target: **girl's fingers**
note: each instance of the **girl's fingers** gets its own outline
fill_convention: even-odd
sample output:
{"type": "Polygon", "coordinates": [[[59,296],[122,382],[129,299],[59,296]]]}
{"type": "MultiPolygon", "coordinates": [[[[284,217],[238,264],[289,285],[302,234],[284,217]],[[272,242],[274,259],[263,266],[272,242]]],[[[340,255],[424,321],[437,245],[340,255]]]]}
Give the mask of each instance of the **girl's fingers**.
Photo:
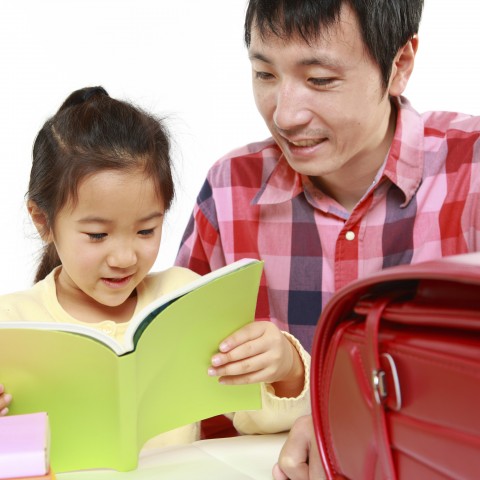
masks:
{"type": "Polygon", "coordinates": [[[268,375],[262,370],[254,372],[251,372],[247,374],[231,376],[220,376],[219,383],[227,385],[237,385],[259,383],[264,382],[268,375]]]}
{"type": "Polygon", "coordinates": [[[4,395],[0,395],[0,415],[6,415],[7,412],[8,414],[8,408],[7,408],[11,401],[12,397],[10,394],[2,394],[4,395]]]}
{"type": "Polygon", "coordinates": [[[290,343],[277,327],[270,322],[260,321],[247,325],[228,337],[221,343],[219,352],[212,356],[208,375],[220,377],[219,382],[227,384],[241,384],[261,382],[273,383],[282,380],[289,371],[291,360],[291,348],[290,343]]]}
{"type": "Polygon", "coordinates": [[[210,367],[207,373],[211,376],[238,376],[248,374],[259,371],[263,371],[269,369],[270,365],[267,354],[263,353],[264,354],[257,355],[239,360],[215,367],[210,367]]]}
{"type": "Polygon", "coordinates": [[[239,346],[260,338],[264,334],[266,325],[263,325],[271,322],[259,321],[248,324],[235,332],[231,335],[222,341],[219,347],[220,351],[225,353],[231,351],[239,346]]]}
{"type": "Polygon", "coordinates": [[[265,352],[267,348],[264,342],[258,340],[245,343],[226,353],[218,353],[213,356],[211,360],[212,367],[218,367],[232,363],[238,362],[243,360],[258,356],[265,352]]]}

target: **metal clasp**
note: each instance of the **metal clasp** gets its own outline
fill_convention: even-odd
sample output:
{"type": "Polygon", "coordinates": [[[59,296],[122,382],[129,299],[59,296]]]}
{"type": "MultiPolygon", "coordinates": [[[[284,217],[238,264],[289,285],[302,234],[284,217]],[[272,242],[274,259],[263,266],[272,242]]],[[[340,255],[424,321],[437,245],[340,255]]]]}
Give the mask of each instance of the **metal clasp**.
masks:
{"type": "Polygon", "coordinates": [[[387,386],[387,372],[383,369],[372,371],[372,384],[375,400],[377,404],[382,405],[389,399],[388,406],[391,409],[395,411],[400,411],[402,402],[400,387],[396,366],[391,355],[387,353],[384,353],[379,356],[386,361],[388,373],[391,377],[391,382],[394,391],[389,394],[387,386]]]}

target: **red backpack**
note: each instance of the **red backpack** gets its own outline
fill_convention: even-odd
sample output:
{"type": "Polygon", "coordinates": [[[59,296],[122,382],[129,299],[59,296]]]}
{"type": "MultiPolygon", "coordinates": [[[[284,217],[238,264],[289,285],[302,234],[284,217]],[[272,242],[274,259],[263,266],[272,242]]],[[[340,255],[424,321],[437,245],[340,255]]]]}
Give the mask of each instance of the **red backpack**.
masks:
{"type": "Polygon", "coordinates": [[[317,442],[328,479],[375,480],[393,479],[412,480],[480,479],[480,253],[448,257],[435,261],[387,269],[367,278],[359,280],[337,292],[322,312],[314,339],[311,372],[312,411],[317,442]]]}

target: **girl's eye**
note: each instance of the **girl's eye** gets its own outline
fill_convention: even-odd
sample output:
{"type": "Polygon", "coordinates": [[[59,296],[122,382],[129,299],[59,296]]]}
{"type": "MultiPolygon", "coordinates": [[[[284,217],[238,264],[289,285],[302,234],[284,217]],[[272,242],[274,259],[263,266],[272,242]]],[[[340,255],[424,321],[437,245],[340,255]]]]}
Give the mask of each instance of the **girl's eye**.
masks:
{"type": "Polygon", "coordinates": [[[99,241],[105,238],[108,235],[105,233],[87,233],[88,237],[92,240],[95,241],[99,241]]]}
{"type": "Polygon", "coordinates": [[[137,233],[141,236],[149,236],[153,235],[154,231],[153,227],[152,229],[149,229],[141,230],[137,233]]]}

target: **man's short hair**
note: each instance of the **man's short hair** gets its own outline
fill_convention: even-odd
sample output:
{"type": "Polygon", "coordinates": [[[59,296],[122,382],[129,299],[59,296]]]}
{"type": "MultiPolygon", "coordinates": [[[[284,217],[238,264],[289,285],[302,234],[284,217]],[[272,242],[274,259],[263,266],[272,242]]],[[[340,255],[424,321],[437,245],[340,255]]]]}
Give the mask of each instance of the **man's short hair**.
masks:
{"type": "Polygon", "coordinates": [[[419,0],[265,0],[250,0],[247,8],[244,29],[245,44],[249,47],[251,40],[252,26],[256,28],[263,39],[270,34],[289,40],[294,37],[303,38],[307,44],[319,38],[322,32],[335,25],[339,20],[343,4],[349,5],[356,14],[358,19],[365,47],[371,57],[379,67],[384,87],[387,88],[391,72],[393,61],[398,51],[418,32],[424,1],[419,0]]]}

